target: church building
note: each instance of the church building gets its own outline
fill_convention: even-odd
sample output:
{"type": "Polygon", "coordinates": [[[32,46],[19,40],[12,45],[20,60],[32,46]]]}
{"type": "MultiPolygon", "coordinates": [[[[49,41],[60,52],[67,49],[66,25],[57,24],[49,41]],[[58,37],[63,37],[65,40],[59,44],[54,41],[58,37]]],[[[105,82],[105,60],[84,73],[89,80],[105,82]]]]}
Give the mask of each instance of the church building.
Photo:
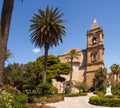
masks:
{"type": "MultiPolygon", "coordinates": [[[[86,49],[81,49],[83,50],[76,48],[71,48],[74,49],[78,52],[80,56],[76,59],[77,58],[73,58],[73,65],[72,82],[73,86],[76,82],[86,82],[88,86],[92,86],[93,79],[96,71],[101,67],[104,67],[104,34],[101,26],[99,26],[96,20],[96,18],[95,17],[92,25],[90,29],[91,30],[88,30],[86,34],[87,40],[86,49]]],[[[67,85],[68,86],[69,86],[70,74],[68,75],[61,75],[61,77],[65,78],[65,81],[61,82],[60,81],[56,81],[56,79],[53,79],[53,85],[57,88],[59,93],[62,93],[67,85]]],[[[70,63],[70,60],[68,60],[67,61],[66,56],[70,53],[71,49],[60,55],[59,56],[60,61],[62,62],[66,62],[70,63]]],[[[72,90],[72,92],[77,92],[78,90],[73,87],[72,90]]]]}

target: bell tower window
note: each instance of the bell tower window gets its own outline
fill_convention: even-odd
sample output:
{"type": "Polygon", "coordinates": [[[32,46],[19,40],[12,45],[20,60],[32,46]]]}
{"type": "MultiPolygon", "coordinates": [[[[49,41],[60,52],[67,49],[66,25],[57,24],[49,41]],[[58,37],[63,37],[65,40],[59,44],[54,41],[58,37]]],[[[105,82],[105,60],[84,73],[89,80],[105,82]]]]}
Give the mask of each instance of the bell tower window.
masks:
{"type": "Polygon", "coordinates": [[[94,46],[97,42],[97,38],[95,37],[94,36],[92,40],[93,44],[94,46]]]}

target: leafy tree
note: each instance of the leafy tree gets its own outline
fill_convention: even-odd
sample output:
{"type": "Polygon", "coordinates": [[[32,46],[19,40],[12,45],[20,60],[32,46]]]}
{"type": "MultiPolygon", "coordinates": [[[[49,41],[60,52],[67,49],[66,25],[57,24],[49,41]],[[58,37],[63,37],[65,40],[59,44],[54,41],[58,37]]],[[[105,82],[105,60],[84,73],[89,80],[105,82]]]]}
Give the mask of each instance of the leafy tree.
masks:
{"type": "Polygon", "coordinates": [[[106,86],[106,81],[107,69],[105,68],[102,68],[98,69],[98,70],[95,74],[95,76],[93,80],[93,86],[95,90],[100,91],[104,91],[106,86]]]}
{"type": "Polygon", "coordinates": [[[40,47],[40,48],[44,47],[45,51],[44,65],[43,78],[43,82],[47,81],[46,80],[47,62],[48,52],[49,48],[54,46],[55,44],[55,46],[59,45],[59,41],[62,42],[63,42],[62,40],[62,36],[66,35],[65,34],[65,27],[61,24],[65,21],[60,18],[64,15],[63,14],[62,12],[61,14],[59,8],[54,8],[56,9],[51,8],[51,9],[47,6],[46,10],[44,11],[40,9],[38,10],[38,14],[33,14],[32,20],[31,21],[32,23],[30,27],[30,32],[31,30],[33,31],[30,36],[31,36],[31,42],[35,44],[36,47],[40,47]]]}
{"type": "Polygon", "coordinates": [[[69,53],[66,57],[66,59],[70,60],[68,59],[70,59],[71,68],[70,75],[70,82],[69,87],[70,85],[69,90],[70,94],[71,92],[72,84],[72,80],[73,66],[73,60],[74,58],[78,59],[80,55],[81,54],[77,51],[78,50],[74,48],[72,49],[71,49],[69,53]]]}
{"type": "Polygon", "coordinates": [[[12,86],[16,87],[20,90],[27,89],[36,89],[36,87],[40,82],[40,78],[41,80],[42,76],[40,72],[40,68],[37,67],[34,62],[29,62],[26,64],[22,65],[17,63],[11,64],[8,65],[5,69],[5,84],[8,84],[12,86]]]}
{"type": "Polygon", "coordinates": [[[85,92],[89,89],[86,83],[84,82],[76,82],[75,85],[76,88],[80,90],[78,91],[83,90],[81,91],[85,92]]]}
{"type": "Polygon", "coordinates": [[[44,83],[40,83],[37,87],[37,92],[38,90],[39,94],[43,96],[52,94],[56,89],[55,88],[52,84],[47,82],[42,82],[44,83]]]}
{"type": "Polygon", "coordinates": [[[35,89],[36,89],[36,86],[43,80],[39,80],[42,79],[42,75],[41,71],[43,68],[41,70],[41,68],[37,66],[35,62],[28,62],[28,63],[24,65],[23,76],[24,81],[23,88],[24,89],[32,89],[30,90],[35,89]]]}
{"type": "MultiPolygon", "coordinates": [[[[50,81],[51,83],[51,79],[56,78],[56,76],[58,76],[62,74],[69,74],[70,70],[70,65],[67,63],[61,63],[58,57],[57,57],[53,55],[49,55],[48,58],[47,66],[48,64],[47,73],[47,81],[50,81]]],[[[43,67],[44,60],[44,56],[41,56],[37,58],[36,63],[38,66],[43,67]]],[[[42,70],[41,70],[42,72],[44,71],[42,70]]]]}
{"type": "Polygon", "coordinates": [[[58,76],[60,76],[61,74],[66,74],[66,75],[69,74],[70,71],[70,65],[68,63],[61,63],[59,62],[58,64],[52,65],[48,67],[47,72],[48,72],[47,78],[49,81],[51,81],[51,79],[53,79],[53,78],[58,78],[58,76]],[[56,77],[57,76],[57,77],[56,77]]]}
{"type": "MultiPolygon", "coordinates": [[[[37,58],[35,62],[29,62],[23,65],[17,63],[11,64],[10,64],[6,67],[5,68],[5,84],[8,84],[18,88],[20,90],[24,90],[29,89],[31,90],[36,89],[37,85],[38,85],[42,82],[42,78],[44,65],[43,66],[44,62],[44,56],[41,56],[37,58]]],[[[70,68],[70,64],[66,63],[61,63],[59,60],[59,58],[53,55],[49,55],[48,58],[48,65],[49,63],[47,70],[48,72],[47,77],[47,81],[50,82],[51,82],[52,77],[53,78],[57,78],[55,77],[58,76],[62,74],[69,74],[70,68]]]]}
{"type": "Polygon", "coordinates": [[[120,65],[116,64],[114,64],[110,66],[110,68],[114,76],[115,74],[116,77],[115,79],[118,83],[120,71],[120,65]]]}
{"type": "Polygon", "coordinates": [[[23,65],[21,64],[15,63],[13,64],[9,64],[5,69],[5,84],[8,84],[12,86],[16,87],[21,90],[23,82],[23,65]]]}

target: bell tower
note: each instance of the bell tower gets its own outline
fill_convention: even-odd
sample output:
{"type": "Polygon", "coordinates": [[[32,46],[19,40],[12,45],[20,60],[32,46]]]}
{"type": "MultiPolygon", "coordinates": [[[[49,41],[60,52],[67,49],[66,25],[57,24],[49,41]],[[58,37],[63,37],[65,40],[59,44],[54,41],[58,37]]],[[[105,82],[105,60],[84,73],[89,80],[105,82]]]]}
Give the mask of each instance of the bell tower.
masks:
{"type": "Polygon", "coordinates": [[[102,29],[98,24],[96,20],[96,19],[95,17],[92,25],[90,29],[90,30],[87,31],[87,41],[86,56],[87,57],[86,60],[87,58],[86,63],[86,83],[90,86],[92,86],[93,80],[95,73],[100,67],[104,67],[104,34],[102,29]]]}

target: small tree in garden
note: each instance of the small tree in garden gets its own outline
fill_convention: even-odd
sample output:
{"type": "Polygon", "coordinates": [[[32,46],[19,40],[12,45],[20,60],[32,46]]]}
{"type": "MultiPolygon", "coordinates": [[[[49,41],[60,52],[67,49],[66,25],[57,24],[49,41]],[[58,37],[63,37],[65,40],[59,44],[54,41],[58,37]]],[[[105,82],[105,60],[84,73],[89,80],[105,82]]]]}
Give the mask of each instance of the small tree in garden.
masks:
{"type": "Polygon", "coordinates": [[[85,82],[76,82],[75,84],[75,88],[79,89],[79,91],[83,91],[84,92],[88,91],[89,88],[85,82]]]}
{"type": "Polygon", "coordinates": [[[105,68],[100,68],[100,70],[99,68],[97,72],[96,70],[95,76],[93,80],[93,88],[98,91],[104,91],[106,87],[106,81],[107,69],[105,68]]]}
{"type": "Polygon", "coordinates": [[[52,84],[47,82],[42,82],[44,83],[40,83],[37,87],[37,90],[40,95],[42,96],[49,95],[55,93],[57,89],[55,89],[55,88],[52,84]]]}

